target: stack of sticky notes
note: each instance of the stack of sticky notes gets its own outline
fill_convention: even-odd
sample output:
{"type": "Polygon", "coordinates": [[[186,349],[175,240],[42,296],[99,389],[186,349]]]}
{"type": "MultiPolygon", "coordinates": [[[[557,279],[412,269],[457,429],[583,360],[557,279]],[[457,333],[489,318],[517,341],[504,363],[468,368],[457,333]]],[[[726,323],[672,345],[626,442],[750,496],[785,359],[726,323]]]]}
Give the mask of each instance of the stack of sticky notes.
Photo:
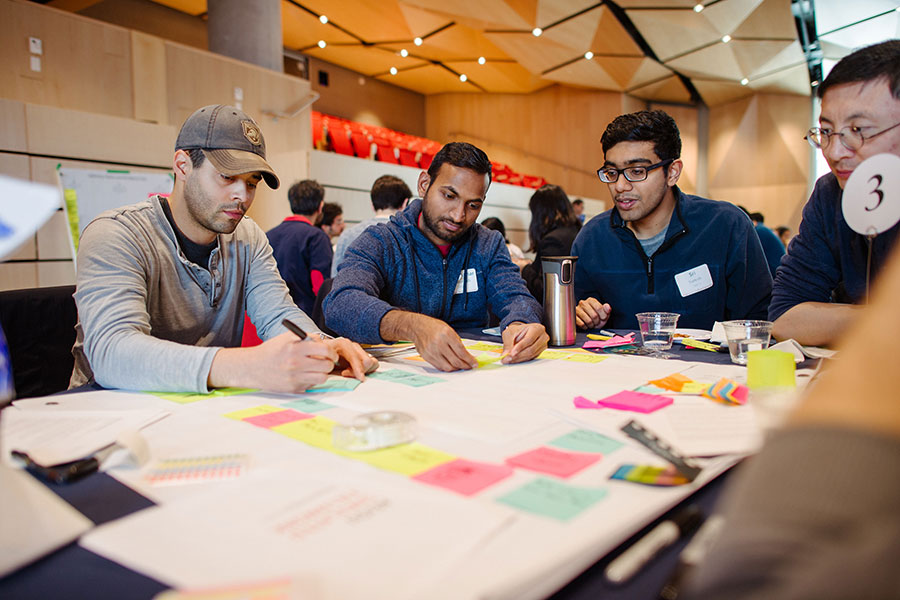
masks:
{"type": "Polygon", "coordinates": [[[690,483],[690,479],[681,474],[674,466],[662,467],[643,465],[626,464],[618,468],[609,478],[612,479],[653,486],[664,487],[682,485],[690,483]]]}
{"type": "Polygon", "coordinates": [[[635,333],[632,332],[624,336],[616,335],[604,340],[597,340],[591,339],[583,345],[583,349],[601,349],[634,344],[635,333]]]}
{"type": "Polygon", "coordinates": [[[676,373],[660,379],[649,381],[648,384],[664,390],[686,394],[702,394],[709,388],[711,384],[694,381],[680,373],[676,373]]]}
{"type": "Polygon", "coordinates": [[[746,403],[749,393],[749,389],[745,386],[727,378],[723,378],[703,392],[702,395],[713,400],[729,405],[742,405],[746,403]]]}

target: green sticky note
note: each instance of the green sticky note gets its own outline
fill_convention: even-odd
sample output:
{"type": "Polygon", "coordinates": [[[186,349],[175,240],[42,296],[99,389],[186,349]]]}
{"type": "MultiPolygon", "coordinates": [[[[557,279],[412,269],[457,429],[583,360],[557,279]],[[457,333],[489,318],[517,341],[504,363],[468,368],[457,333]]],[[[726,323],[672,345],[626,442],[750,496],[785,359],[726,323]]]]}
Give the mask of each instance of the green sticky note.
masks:
{"type": "Polygon", "coordinates": [[[638,387],[632,391],[643,393],[650,394],[668,394],[672,392],[650,384],[646,384],[638,387]]]}
{"type": "Polygon", "coordinates": [[[563,360],[566,360],[576,362],[592,363],[596,363],[601,362],[610,358],[608,355],[586,354],[579,353],[575,353],[570,355],[563,360]]]}
{"type": "Polygon", "coordinates": [[[282,407],[295,409],[307,413],[313,413],[329,409],[335,407],[332,405],[308,398],[303,398],[282,405],[282,407]]]}
{"type": "Polygon", "coordinates": [[[446,380],[436,377],[412,373],[396,369],[388,369],[390,370],[377,371],[367,376],[370,378],[388,381],[414,387],[420,387],[445,381],[446,380]]]}
{"type": "Polygon", "coordinates": [[[494,356],[486,355],[482,354],[475,357],[478,364],[477,368],[482,369],[489,369],[498,368],[503,365],[497,361],[501,361],[501,356],[494,356]]]}
{"type": "Polygon", "coordinates": [[[583,429],[578,429],[552,440],[549,444],[556,447],[575,451],[608,454],[623,446],[624,444],[594,431],[583,429]]]}
{"type": "Polygon", "coordinates": [[[536,358],[543,359],[564,359],[571,355],[570,353],[551,350],[545,350],[536,358]]]}
{"type": "Polygon", "coordinates": [[[560,520],[567,521],[576,516],[606,496],[608,490],[601,488],[586,488],[574,486],[548,478],[538,478],[496,500],[499,502],[527,512],[560,520]]]}
{"type": "Polygon", "coordinates": [[[211,398],[229,396],[259,391],[255,389],[241,388],[220,388],[205,394],[201,393],[154,392],[146,392],[158,397],[181,404],[185,404],[211,398]]]}
{"type": "Polygon", "coordinates": [[[311,387],[305,390],[305,393],[324,393],[333,392],[354,391],[361,382],[356,379],[338,376],[329,377],[325,382],[311,387]]]}
{"type": "Polygon", "coordinates": [[[78,249],[80,237],[79,236],[79,218],[77,200],[77,194],[75,189],[64,189],[64,198],[66,209],[67,219],[69,224],[74,247],[76,251],[78,249]]]}

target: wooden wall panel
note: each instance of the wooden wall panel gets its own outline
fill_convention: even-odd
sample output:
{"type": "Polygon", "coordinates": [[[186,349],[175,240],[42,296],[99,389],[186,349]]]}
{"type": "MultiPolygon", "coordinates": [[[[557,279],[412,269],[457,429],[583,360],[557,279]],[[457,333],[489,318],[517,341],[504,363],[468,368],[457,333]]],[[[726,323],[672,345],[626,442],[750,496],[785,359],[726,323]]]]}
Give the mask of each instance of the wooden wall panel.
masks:
{"type": "Polygon", "coordinates": [[[667,104],[659,104],[653,103],[650,108],[664,110],[676,121],[682,142],[682,149],[681,156],[684,166],[678,185],[683,192],[696,195],[698,187],[698,168],[700,157],[699,152],[698,111],[695,107],[667,104]]]}
{"type": "Polygon", "coordinates": [[[160,124],[168,124],[168,117],[166,109],[167,88],[165,43],[162,39],[132,30],[131,34],[132,58],[132,81],[134,105],[133,119],[137,120],[160,124]]]}
{"type": "Polygon", "coordinates": [[[131,63],[129,32],[70,13],[19,0],[4,0],[0,5],[0,61],[5,67],[1,96],[27,102],[94,112],[130,118],[132,114],[131,63]],[[40,73],[31,70],[28,37],[38,37],[43,43],[40,73]]]}
{"type": "Polygon", "coordinates": [[[563,187],[570,196],[609,202],[606,187],[597,179],[596,170],[602,163],[602,151],[599,140],[607,124],[623,111],[624,94],[584,90],[554,86],[528,95],[502,94],[444,94],[428,97],[426,101],[427,137],[441,141],[469,141],[486,151],[492,160],[508,164],[519,172],[544,176],[549,181],[563,187]]]}
{"type": "Polygon", "coordinates": [[[811,106],[808,98],[788,95],[768,94],[757,94],[751,97],[710,108],[709,161],[709,188],[711,197],[743,205],[749,210],[762,212],[769,227],[787,225],[796,230],[803,206],[807,199],[810,148],[803,137],[809,126],[811,106]]]}

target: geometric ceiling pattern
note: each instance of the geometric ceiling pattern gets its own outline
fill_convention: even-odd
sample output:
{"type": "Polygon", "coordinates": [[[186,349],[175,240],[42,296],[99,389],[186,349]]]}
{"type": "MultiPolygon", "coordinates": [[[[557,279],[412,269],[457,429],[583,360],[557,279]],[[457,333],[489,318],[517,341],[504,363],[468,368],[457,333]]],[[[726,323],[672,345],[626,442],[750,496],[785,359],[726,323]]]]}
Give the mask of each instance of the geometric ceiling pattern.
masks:
{"type": "MultiPolygon", "coordinates": [[[[450,92],[528,93],[556,83],[591,89],[618,91],[651,101],[687,103],[702,101],[711,106],[764,90],[809,96],[810,88],[805,58],[799,42],[789,0],[552,0],[282,0],[282,22],[284,47],[423,94],[450,92]]],[[[154,0],[169,7],[202,18],[207,10],[206,0],[154,0]]]]}

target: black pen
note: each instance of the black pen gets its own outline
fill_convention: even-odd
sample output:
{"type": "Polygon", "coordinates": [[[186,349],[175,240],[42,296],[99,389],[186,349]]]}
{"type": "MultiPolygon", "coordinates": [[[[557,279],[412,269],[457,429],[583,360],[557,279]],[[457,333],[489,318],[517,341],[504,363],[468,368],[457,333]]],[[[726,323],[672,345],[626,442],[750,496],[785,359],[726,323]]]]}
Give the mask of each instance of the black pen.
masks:
{"type": "Polygon", "coordinates": [[[49,466],[44,466],[37,463],[26,453],[16,450],[11,450],[12,456],[24,462],[26,470],[39,477],[52,483],[59,484],[68,483],[74,481],[97,471],[101,462],[94,456],[65,463],[49,466]]]}
{"type": "Polygon", "coordinates": [[[285,317],[282,322],[282,323],[288,330],[298,336],[301,340],[305,340],[308,336],[306,332],[301,328],[285,317]]]}
{"type": "Polygon", "coordinates": [[[698,528],[704,519],[698,506],[691,505],[678,513],[671,518],[660,523],[644,536],[628,548],[608,565],[604,573],[606,579],[613,584],[624,584],[663,550],[677,541],[683,536],[688,535],[698,528]]]}

